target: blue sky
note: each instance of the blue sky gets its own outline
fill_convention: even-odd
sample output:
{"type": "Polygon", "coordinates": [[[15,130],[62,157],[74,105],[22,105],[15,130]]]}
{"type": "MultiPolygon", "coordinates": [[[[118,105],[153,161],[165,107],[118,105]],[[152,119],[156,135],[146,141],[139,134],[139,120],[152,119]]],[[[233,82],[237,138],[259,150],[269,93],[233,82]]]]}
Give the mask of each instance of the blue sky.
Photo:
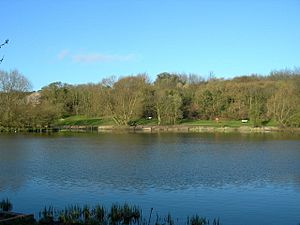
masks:
{"type": "Polygon", "coordinates": [[[0,40],[10,39],[10,44],[0,49],[0,57],[5,56],[4,62],[0,66],[0,70],[8,70],[17,69],[31,81],[34,91],[52,82],[59,81],[72,84],[98,82],[111,75],[122,76],[140,73],[147,73],[154,80],[157,74],[161,72],[195,73],[206,77],[211,71],[218,77],[230,78],[234,76],[254,73],[267,74],[272,70],[277,69],[300,67],[300,0],[199,0],[173,1],[165,0],[139,1],[127,0],[96,1],[86,0],[1,0],[0,14],[1,24],[0,40]]]}

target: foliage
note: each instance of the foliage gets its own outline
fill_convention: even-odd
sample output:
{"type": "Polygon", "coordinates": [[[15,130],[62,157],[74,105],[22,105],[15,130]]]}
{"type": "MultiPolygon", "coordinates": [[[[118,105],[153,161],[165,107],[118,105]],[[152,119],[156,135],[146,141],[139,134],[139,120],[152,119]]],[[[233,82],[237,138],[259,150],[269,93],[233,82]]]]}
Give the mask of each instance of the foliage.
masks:
{"type": "Polygon", "coordinates": [[[162,73],[157,75],[157,79],[154,83],[153,102],[154,100],[154,110],[157,116],[158,125],[165,124],[175,124],[178,119],[182,118],[182,113],[181,109],[182,103],[181,88],[185,85],[185,81],[181,79],[181,77],[176,74],[162,73]]]}
{"type": "Polygon", "coordinates": [[[45,128],[57,125],[86,125],[95,126],[107,124],[124,126],[147,125],[163,125],[184,124],[220,126],[241,126],[241,120],[246,119],[250,121],[245,126],[253,126],[278,125],[282,127],[300,127],[300,70],[282,70],[280,71],[273,71],[267,76],[253,75],[236,77],[232,79],[212,78],[206,80],[196,75],[179,74],[166,72],[158,74],[156,79],[152,84],[146,74],[131,75],[119,78],[110,77],[97,84],[70,85],[59,82],[52,83],[37,92],[29,92],[30,84],[26,78],[16,71],[8,72],[0,71],[0,130],[24,128],[45,128]]]}

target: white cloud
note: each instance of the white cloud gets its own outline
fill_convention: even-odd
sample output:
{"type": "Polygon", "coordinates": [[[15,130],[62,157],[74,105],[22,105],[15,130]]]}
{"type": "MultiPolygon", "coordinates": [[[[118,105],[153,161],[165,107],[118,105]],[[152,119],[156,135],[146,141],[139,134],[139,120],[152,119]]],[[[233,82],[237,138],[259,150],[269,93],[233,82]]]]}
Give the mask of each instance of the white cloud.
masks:
{"type": "Polygon", "coordinates": [[[83,63],[88,63],[105,62],[120,62],[129,61],[133,59],[133,55],[132,54],[124,55],[115,55],[96,53],[89,53],[85,54],[76,54],[72,55],[72,59],[74,62],[83,63]]]}
{"type": "Polygon", "coordinates": [[[92,53],[88,53],[74,54],[72,53],[68,50],[62,50],[62,51],[58,53],[57,58],[60,60],[69,59],[76,63],[95,63],[114,62],[123,62],[130,61],[134,59],[134,55],[132,54],[121,55],[117,54],[112,54],[92,53]]]}
{"type": "Polygon", "coordinates": [[[69,56],[70,53],[69,50],[65,49],[63,50],[62,50],[58,53],[57,58],[60,60],[62,60],[69,56]]]}

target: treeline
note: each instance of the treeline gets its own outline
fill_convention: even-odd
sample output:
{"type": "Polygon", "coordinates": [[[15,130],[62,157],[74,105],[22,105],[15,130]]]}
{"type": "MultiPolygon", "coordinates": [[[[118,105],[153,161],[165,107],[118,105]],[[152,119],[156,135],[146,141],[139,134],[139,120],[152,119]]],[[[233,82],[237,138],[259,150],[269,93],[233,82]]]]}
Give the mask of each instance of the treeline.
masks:
{"type": "Polygon", "coordinates": [[[179,123],[184,120],[213,120],[217,118],[224,120],[235,120],[248,119],[256,126],[260,126],[272,121],[283,127],[300,127],[300,70],[282,70],[272,72],[267,76],[253,75],[236,77],[231,79],[215,78],[204,79],[194,74],[186,74],[164,73],[158,74],[154,82],[151,82],[146,74],[140,74],[133,76],[127,76],[116,79],[112,77],[107,78],[96,84],[90,84],[72,85],[59,82],[52,83],[37,92],[30,92],[30,84],[26,78],[17,71],[8,72],[0,71],[0,127],[43,127],[50,126],[59,119],[74,115],[84,115],[88,117],[99,117],[112,118],[117,125],[130,125],[143,118],[156,118],[158,125],[179,123]]]}

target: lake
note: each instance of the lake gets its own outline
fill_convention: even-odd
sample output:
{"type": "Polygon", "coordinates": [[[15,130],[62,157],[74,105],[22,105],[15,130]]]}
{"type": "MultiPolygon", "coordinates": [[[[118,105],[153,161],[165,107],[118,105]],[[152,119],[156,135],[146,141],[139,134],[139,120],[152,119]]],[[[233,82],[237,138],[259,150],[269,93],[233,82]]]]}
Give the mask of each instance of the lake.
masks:
{"type": "Polygon", "coordinates": [[[188,215],[198,214],[210,219],[219,218],[222,225],[251,225],[255,224],[274,225],[298,225],[300,221],[300,136],[277,133],[255,134],[213,133],[209,134],[201,133],[158,133],[154,134],[114,133],[57,133],[53,134],[0,134],[0,199],[9,198],[14,205],[14,210],[24,212],[37,214],[46,204],[61,208],[73,204],[94,204],[99,203],[108,206],[116,202],[122,203],[126,202],[141,206],[144,214],[148,215],[152,206],[155,214],[165,215],[169,212],[180,221],[185,221],[188,215]]]}

